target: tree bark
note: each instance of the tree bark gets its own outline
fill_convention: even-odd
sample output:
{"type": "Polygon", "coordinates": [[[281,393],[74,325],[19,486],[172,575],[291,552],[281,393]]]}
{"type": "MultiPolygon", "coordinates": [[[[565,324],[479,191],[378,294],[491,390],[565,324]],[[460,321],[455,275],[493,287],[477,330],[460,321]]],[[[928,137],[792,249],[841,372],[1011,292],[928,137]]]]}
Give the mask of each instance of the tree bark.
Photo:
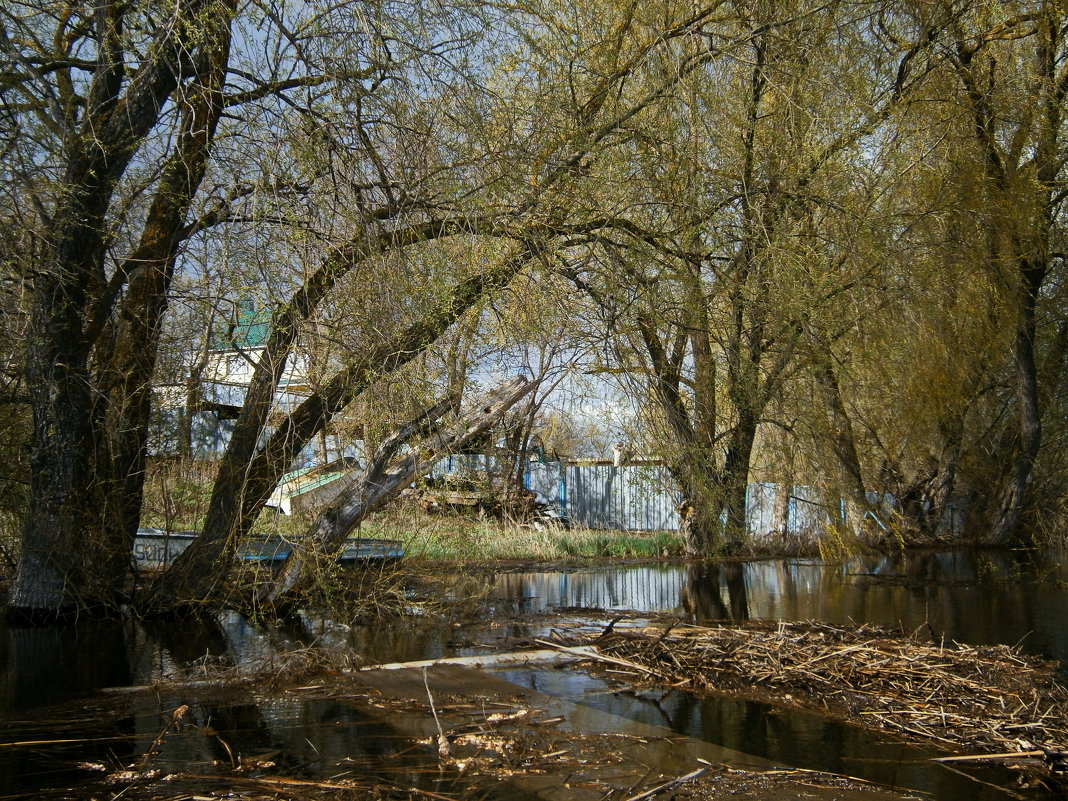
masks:
{"type": "Polygon", "coordinates": [[[1032,471],[1041,446],[1041,418],[1035,350],[1036,330],[1036,310],[1038,295],[1045,272],[1045,265],[1023,264],[1021,270],[1024,282],[1014,343],[1014,358],[1017,411],[1017,432],[1018,438],[1011,465],[998,498],[995,515],[989,529],[979,537],[984,544],[997,545],[1015,544],[1022,539],[1020,523],[1032,471]]]}
{"type": "Polygon", "coordinates": [[[680,523],[680,534],[683,540],[685,555],[692,557],[707,557],[715,554],[720,545],[720,532],[722,528],[719,513],[723,505],[714,501],[712,492],[707,486],[703,486],[705,481],[690,475],[679,476],[678,472],[673,471],[682,489],[683,499],[679,507],[680,523]]]}
{"type": "MultiPolygon", "coordinates": [[[[73,609],[112,603],[115,593],[110,559],[101,580],[93,560],[100,539],[84,535],[86,522],[93,519],[96,465],[101,433],[93,426],[100,414],[93,412],[96,399],[89,361],[104,323],[113,310],[122,282],[109,286],[104,274],[108,214],[117,184],[149,131],[156,125],[181,76],[193,72],[193,58],[201,49],[187,40],[202,35],[197,19],[206,4],[196,0],[178,4],[172,21],[147,50],[149,54],[126,83],[124,58],[117,45],[124,11],[104,2],[97,17],[100,52],[90,83],[84,117],[78,125],[69,118],[62,194],[51,214],[45,252],[35,270],[26,374],[34,417],[31,464],[31,501],[22,539],[22,552],[10,603],[11,612],[22,617],[51,618],[73,609]]],[[[114,552],[114,542],[103,542],[105,554],[114,552]]]]}
{"type": "Polygon", "coordinates": [[[152,408],[152,388],[160,335],[184,225],[205,173],[223,106],[223,94],[231,43],[232,0],[216,3],[201,40],[203,71],[185,91],[185,107],[178,138],[148,212],[134,263],[123,269],[130,277],[114,321],[105,326],[101,339],[109,338],[95,382],[98,392],[98,446],[93,488],[97,513],[84,534],[92,550],[91,561],[102,584],[101,603],[114,608],[125,600],[123,589],[131,574],[131,550],[140,519],[144,487],[148,433],[152,408]]]}
{"type": "Polygon", "coordinates": [[[725,501],[725,515],[723,537],[724,547],[729,551],[735,551],[743,545],[748,538],[747,501],[749,474],[757,428],[757,420],[746,408],[739,409],[739,419],[734,428],[728,448],[721,479],[725,501]]]}

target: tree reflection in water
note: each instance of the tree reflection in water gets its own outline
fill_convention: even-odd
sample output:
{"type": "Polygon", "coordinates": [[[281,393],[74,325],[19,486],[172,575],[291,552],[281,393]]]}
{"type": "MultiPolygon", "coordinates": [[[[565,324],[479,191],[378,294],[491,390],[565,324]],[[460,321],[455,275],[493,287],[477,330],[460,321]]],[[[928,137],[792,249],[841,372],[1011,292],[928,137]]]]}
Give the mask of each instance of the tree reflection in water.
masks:
{"type": "Polygon", "coordinates": [[[749,619],[749,603],[745,569],[742,563],[702,563],[687,565],[685,578],[680,594],[681,608],[694,623],[728,619],[738,621],[749,619]]]}

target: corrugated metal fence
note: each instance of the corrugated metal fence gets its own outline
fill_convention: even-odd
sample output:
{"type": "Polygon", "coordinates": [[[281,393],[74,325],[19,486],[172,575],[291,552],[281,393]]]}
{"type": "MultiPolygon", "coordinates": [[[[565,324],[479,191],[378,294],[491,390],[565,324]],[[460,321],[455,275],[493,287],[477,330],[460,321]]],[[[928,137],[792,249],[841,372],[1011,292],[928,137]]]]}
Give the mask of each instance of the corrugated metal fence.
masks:
{"type": "Polygon", "coordinates": [[[563,467],[565,502],[569,515],[587,527],[632,530],[676,530],[680,523],[678,511],[679,494],[667,470],[659,466],[626,465],[617,467],[612,465],[582,465],[570,464],[563,467]]]}
{"type": "MultiPolygon", "coordinates": [[[[526,486],[537,494],[541,502],[555,504],[566,510],[571,520],[579,526],[624,530],[677,530],[680,523],[678,508],[681,495],[667,468],[660,465],[635,465],[531,463],[526,474],[526,486]]],[[[780,485],[763,482],[749,484],[747,496],[747,518],[751,536],[762,536],[782,533],[799,534],[816,532],[825,528],[830,520],[832,511],[814,488],[800,485],[789,486],[787,495],[780,499],[780,485]]]]}
{"type": "Polygon", "coordinates": [[[541,502],[555,504],[566,510],[570,519],[577,525],[593,528],[605,528],[625,530],[676,530],[679,526],[678,505],[681,497],[667,468],[657,465],[564,464],[552,463],[530,463],[526,476],[526,486],[535,492],[541,502]]]}

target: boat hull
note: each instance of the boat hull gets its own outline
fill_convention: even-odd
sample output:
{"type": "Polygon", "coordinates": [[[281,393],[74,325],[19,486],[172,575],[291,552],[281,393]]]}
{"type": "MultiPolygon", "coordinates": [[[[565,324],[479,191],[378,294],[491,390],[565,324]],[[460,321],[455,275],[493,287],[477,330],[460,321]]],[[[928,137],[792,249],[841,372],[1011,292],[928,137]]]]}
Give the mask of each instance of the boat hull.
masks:
{"type": "MultiPolygon", "coordinates": [[[[162,569],[174,562],[198,536],[197,532],[188,531],[172,532],[151,528],[140,528],[135,537],[133,548],[133,559],[136,568],[141,571],[162,569]]],[[[398,540],[351,538],[346,541],[336,561],[344,565],[354,565],[398,560],[403,557],[403,544],[398,540]]],[[[283,562],[294,548],[294,544],[280,537],[260,537],[246,540],[238,550],[237,558],[245,562],[275,564],[283,562]]]]}

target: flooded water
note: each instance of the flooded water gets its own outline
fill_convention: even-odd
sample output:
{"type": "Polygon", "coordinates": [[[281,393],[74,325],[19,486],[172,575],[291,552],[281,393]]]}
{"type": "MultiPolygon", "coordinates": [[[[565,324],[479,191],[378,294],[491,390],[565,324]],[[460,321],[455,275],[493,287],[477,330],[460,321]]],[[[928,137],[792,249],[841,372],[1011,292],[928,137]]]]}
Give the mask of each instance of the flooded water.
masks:
{"type": "Polygon", "coordinates": [[[930,757],[943,755],[927,748],[908,745],[856,726],[844,724],[814,713],[773,707],[759,702],[732,698],[700,697],[684,691],[633,691],[610,686],[595,677],[566,671],[520,670],[507,671],[507,679],[549,694],[577,698],[582,703],[628,720],[667,727],[676,732],[782,765],[855,776],[888,788],[922,793],[931,798],[958,801],[963,798],[985,801],[1005,798],[1002,787],[1012,785],[1015,778],[1000,768],[971,769],[966,776],[927,761],[930,757]],[[989,787],[976,783],[976,778],[997,786],[989,787]]]}
{"type": "MultiPolygon", "coordinates": [[[[311,616],[288,628],[259,629],[235,614],[222,616],[216,626],[189,625],[149,628],[136,624],[93,624],[51,629],[0,628],[0,797],[35,797],[39,790],[77,783],[93,765],[118,766],[148,751],[171,709],[190,700],[188,695],[131,696],[116,716],[113,695],[107,723],[96,710],[98,689],[150,683],[162,678],[196,679],[214,665],[265,665],[284,652],[311,644],[337,651],[362,654],[375,663],[477,653],[506,641],[545,633],[530,626],[530,613],[565,613],[601,622],[618,609],[671,614],[695,622],[754,619],[868,622],[914,629],[928,623],[937,638],[972,643],[1010,643],[1068,666],[1068,571],[1061,550],[1038,555],[1010,552],[901,554],[830,565],[814,560],[776,560],[720,565],[660,564],[490,575],[489,607],[482,614],[456,621],[414,618],[375,627],[353,627],[311,616]]],[[[644,724],[651,724],[786,765],[850,774],[891,786],[920,790],[937,799],[1003,798],[1005,793],[923,761],[929,753],[813,714],[787,711],[752,702],[697,697],[685,692],[634,692],[578,671],[527,668],[502,673],[519,684],[644,724]]],[[[340,768],[403,773],[406,781],[441,791],[441,776],[421,767],[416,754],[383,721],[335,697],[298,700],[193,701],[190,714],[199,729],[215,735],[175,741],[160,758],[173,765],[226,763],[235,754],[271,753],[278,763],[297,767],[308,775],[335,775],[340,768]]],[[[1006,773],[990,770],[971,773],[995,785],[1010,782],[1006,773]]]]}
{"type": "MultiPolygon", "coordinates": [[[[1031,653],[1059,662],[1061,673],[1068,679],[1068,554],[1061,550],[1036,554],[1024,552],[924,552],[860,558],[833,565],[812,559],[769,560],[728,564],[673,564],[625,568],[517,573],[499,577],[494,595],[502,607],[517,612],[590,609],[667,613],[698,624],[726,620],[818,620],[832,623],[863,622],[914,630],[929,625],[934,638],[973,644],[1017,644],[1031,653]]],[[[969,771],[970,778],[925,761],[935,751],[907,746],[879,735],[813,714],[779,709],[751,701],[697,697],[687,692],[647,693],[620,692],[595,680],[561,672],[513,671],[508,678],[550,694],[581,698],[583,702],[626,718],[669,726],[678,732],[784,764],[857,776],[890,787],[917,790],[939,799],[1001,799],[1011,778],[999,769],[969,771]],[[978,784],[974,778],[999,786],[978,784]]]]}
{"type": "Polygon", "coordinates": [[[814,559],[768,560],[727,564],[674,564],[611,569],[517,573],[498,577],[494,595],[504,607],[517,611],[546,611],[569,607],[673,613],[694,623],[718,620],[816,620],[834,623],[870,623],[914,630],[928,623],[935,636],[971,644],[1019,644],[1028,651],[1068,665],[1068,553],[1060,549],[1037,554],[1023,551],[929,552],[858,558],[833,566],[814,559]]]}

